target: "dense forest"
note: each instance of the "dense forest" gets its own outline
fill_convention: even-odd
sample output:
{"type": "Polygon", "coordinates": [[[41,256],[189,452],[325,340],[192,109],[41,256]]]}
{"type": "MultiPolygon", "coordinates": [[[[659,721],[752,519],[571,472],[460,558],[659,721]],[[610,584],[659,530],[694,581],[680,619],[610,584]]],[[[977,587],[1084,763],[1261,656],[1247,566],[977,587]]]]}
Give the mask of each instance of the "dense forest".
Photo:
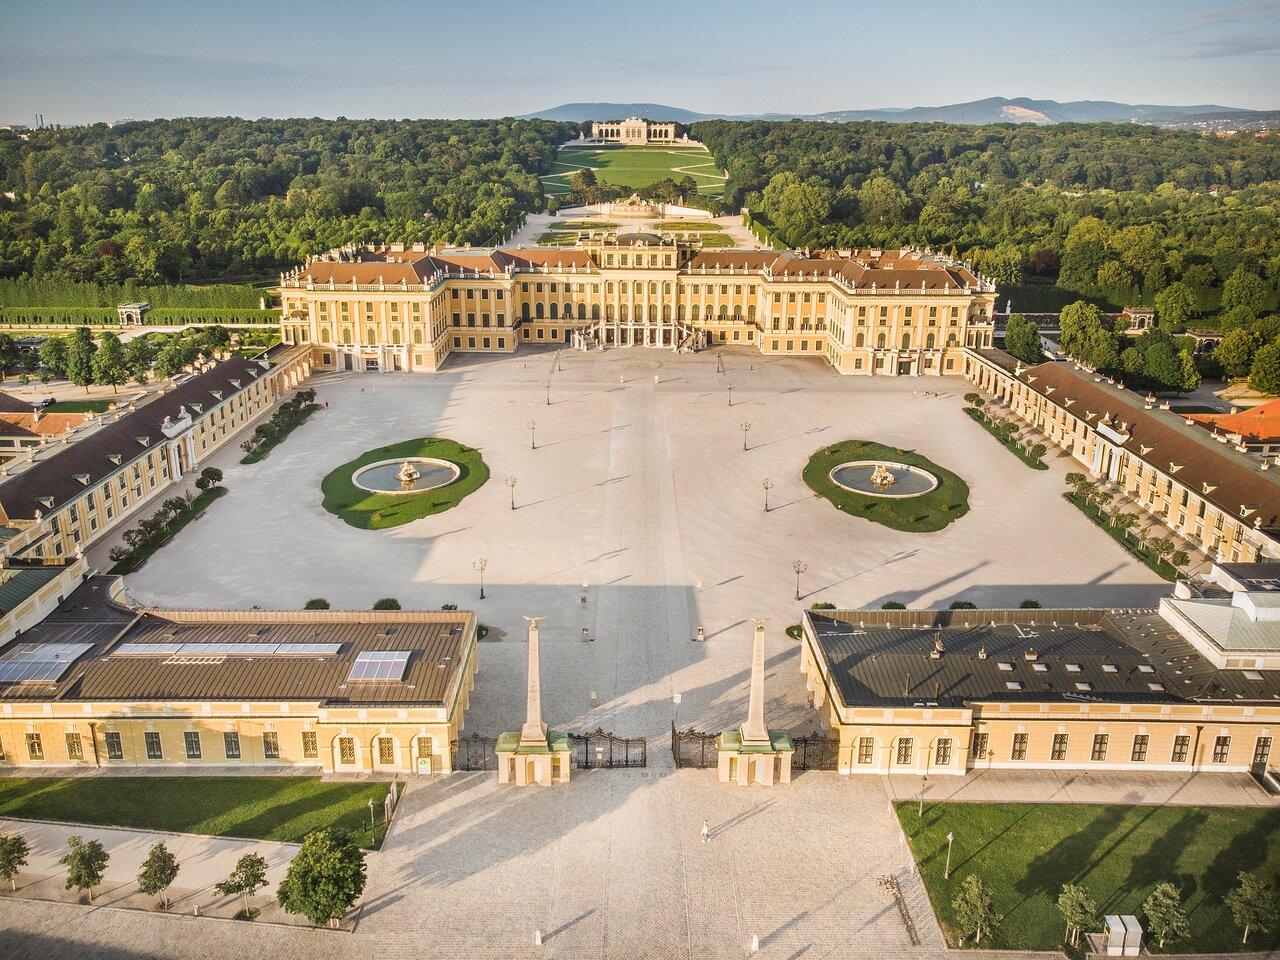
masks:
{"type": "Polygon", "coordinates": [[[265,276],[310,254],[352,241],[485,243],[500,239],[525,214],[542,206],[538,174],[550,168],[557,144],[575,134],[575,125],[545,121],[457,121],[247,120],[243,119],[186,119],[0,133],[0,276],[96,282],[100,284],[204,282],[265,276]]]}
{"type": "Polygon", "coordinates": [[[1098,124],[963,126],[920,124],[710,121],[690,128],[730,173],[725,199],[727,208],[745,205],[765,217],[776,235],[789,245],[920,245],[959,253],[1006,287],[1037,278],[1113,306],[1153,300],[1170,285],[1181,283],[1175,298],[1197,312],[1218,310],[1225,281],[1239,270],[1264,282],[1269,309],[1280,284],[1280,138],[1244,136],[1223,138],[1130,125],[1098,124]]]}

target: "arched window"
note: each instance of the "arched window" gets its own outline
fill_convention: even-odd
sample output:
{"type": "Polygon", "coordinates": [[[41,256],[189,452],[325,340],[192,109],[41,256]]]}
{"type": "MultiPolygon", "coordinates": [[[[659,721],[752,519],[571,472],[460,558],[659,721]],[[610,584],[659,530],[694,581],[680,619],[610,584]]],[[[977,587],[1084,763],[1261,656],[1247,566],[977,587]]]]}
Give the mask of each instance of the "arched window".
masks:
{"type": "Polygon", "coordinates": [[[882,332],[877,335],[877,348],[883,349],[886,344],[886,334],[882,332]]]}
{"type": "Polygon", "coordinates": [[[622,321],[627,321],[629,317],[629,310],[627,304],[621,304],[619,307],[619,319],[622,321]]]}
{"type": "Polygon", "coordinates": [[[741,306],[736,304],[733,309],[733,316],[736,321],[741,321],[742,317],[741,306]]]}
{"type": "Polygon", "coordinates": [[[947,346],[952,347],[956,346],[957,342],[956,335],[953,333],[948,336],[947,346]]]}
{"type": "Polygon", "coordinates": [[[747,312],[747,317],[749,321],[754,321],[756,318],[756,306],[753,304],[749,304],[747,312]]]}
{"type": "Polygon", "coordinates": [[[657,322],[658,316],[657,304],[650,304],[648,310],[648,318],[650,322],[657,322]]]}
{"type": "Polygon", "coordinates": [[[351,329],[343,327],[342,332],[342,343],[345,345],[350,345],[353,343],[351,329]]]}
{"type": "Polygon", "coordinates": [[[652,295],[657,295],[658,291],[658,286],[657,282],[650,281],[649,286],[649,293],[652,295]]]}
{"type": "Polygon", "coordinates": [[[664,322],[670,322],[672,318],[672,309],[670,303],[664,303],[662,310],[662,318],[664,322]]]}
{"type": "Polygon", "coordinates": [[[413,343],[421,345],[423,342],[423,333],[421,329],[413,329],[413,343]]]}
{"type": "Polygon", "coordinates": [[[709,303],[705,308],[704,316],[706,321],[711,321],[713,318],[713,308],[709,303]]]}
{"type": "Polygon", "coordinates": [[[611,280],[605,284],[605,292],[608,294],[614,294],[614,284],[611,280]]]}
{"type": "Polygon", "coordinates": [[[901,349],[905,350],[910,348],[910,332],[903,332],[901,340],[901,349]]]}
{"type": "Polygon", "coordinates": [[[521,316],[523,320],[530,320],[530,305],[526,302],[521,305],[521,316]]]}
{"type": "Polygon", "coordinates": [[[567,320],[571,320],[573,317],[573,307],[571,303],[567,302],[563,304],[562,313],[562,317],[567,320]]]}
{"type": "Polygon", "coordinates": [[[544,306],[541,302],[535,305],[535,317],[538,319],[544,319],[544,306]]]}
{"type": "Polygon", "coordinates": [[[607,320],[613,321],[615,317],[615,309],[613,304],[608,304],[605,308],[605,315],[607,320]]]}
{"type": "Polygon", "coordinates": [[[856,341],[856,346],[861,347],[865,346],[865,335],[861,332],[857,334],[856,341]]]}
{"type": "Polygon", "coordinates": [[[930,332],[927,336],[926,341],[926,349],[933,349],[935,346],[936,338],[934,333],[930,332]]]}
{"type": "Polygon", "coordinates": [[[330,329],[326,326],[320,328],[320,341],[323,343],[330,343],[331,341],[330,329]]]}
{"type": "Polygon", "coordinates": [[[586,320],[587,316],[587,305],[584,303],[579,303],[578,308],[578,320],[586,320]]]}
{"type": "Polygon", "coordinates": [[[554,301],[550,305],[550,319],[557,319],[559,314],[559,306],[554,301]]]}
{"type": "Polygon", "coordinates": [[[727,319],[728,313],[728,308],[726,304],[720,304],[719,309],[719,318],[723,320],[727,319]]]}
{"type": "Polygon", "coordinates": [[[685,308],[685,304],[678,304],[676,316],[679,321],[684,321],[686,316],[685,308]]]}
{"type": "Polygon", "coordinates": [[[591,307],[591,320],[600,320],[600,308],[599,304],[593,304],[591,307]]]}
{"type": "Polygon", "coordinates": [[[391,329],[391,345],[401,345],[401,333],[399,327],[391,329]]]}
{"type": "Polygon", "coordinates": [[[372,344],[377,342],[377,337],[375,328],[369,326],[367,329],[366,343],[372,344]]]}

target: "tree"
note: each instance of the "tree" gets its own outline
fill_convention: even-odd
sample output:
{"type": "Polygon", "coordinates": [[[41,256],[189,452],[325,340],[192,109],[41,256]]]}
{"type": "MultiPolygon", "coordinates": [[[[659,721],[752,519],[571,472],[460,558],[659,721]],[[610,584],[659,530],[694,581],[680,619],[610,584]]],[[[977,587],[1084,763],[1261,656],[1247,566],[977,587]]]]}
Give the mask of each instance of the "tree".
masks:
{"type": "Polygon", "coordinates": [[[1191,288],[1183,281],[1175,281],[1155,295],[1154,302],[1158,320],[1162,328],[1169,330],[1181,330],[1191,318],[1197,306],[1197,300],[1191,288]]]}
{"type": "Polygon", "coordinates": [[[996,922],[992,895],[977,875],[969,874],[962,881],[958,892],[952,902],[953,916],[959,931],[966,935],[972,935],[977,943],[981,943],[983,934],[994,930],[996,922]]]}
{"type": "Polygon", "coordinates": [[[959,600],[953,602],[948,609],[957,610],[963,610],[976,609],[976,605],[972,601],[959,600]]]}
{"type": "Polygon", "coordinates": [[[906,610],[906,605],[898,601],[891,601],[884,602],[881,606],[881,610],[906,610]]]}
{"type": "Polygon", "coordinates": [[[96,840],[84,841],[78,834],[67,837],[68,852],[58,862],[68,870],[64,889],[88,890],[92,902],[94,888],[101,884],[109,857],[101,843],[96,840]]]}
{"type": "Polygon", "coordinates": [[[1037,601],[1033,599],[1025,599],[1018,605],[1022,609],[1037,609],[1041,608],[1041,604],[1037,601]]]}
{"type": "Polygon", "coordinates": [[[1251,928],[1268,933],[1277,916],[1278,908],[1275,889],[1263,876],[1260,871],[1239,873],[1237,886],[1226,895],[1224,901],[1231,911],[1237,925],[1243,929],[1241,944],[1246,944],[1251,928]]]}
{"type": "Polygon", "coordinates": [[[1181,379],[1180,388],[1182,392],[1191,392],[1199,388],[1202,382],[1202,377],[1193,353],[1190,349],[1184,349],[1179,352],[1179,357],[1181,368],[1181,379]]]}
{"type": "Polygon", "coordinates": [[[1239,328],[1227,332],[1213,351],[1213,357],[1223,368],[1228,377],[1238,379],[1249,374],[1255,352],[1258,346],[1256,336],[1247,329],[1239,328]]]}
{"type": "Polygon", "coordinates": [[[1066,940],[1072,945],[1078,945],[1083,929],[1092,924],[1097,914],[1097,906],[1080,886],[1073,884],[1065,884],[1058,899],[1057,904],[1066,924],[1066,940]]]}
{"type": "Polygon", "coordinates": [[[776,229],[785,240],[794,244],[803,243],[814,229],[827,218],[830,208],[830,191],[816,177],[802,182],[794,173],[784,172],[774,176],[763,191],[764,208],[776,229]]]}
{"type": "Polygon", "coordinates": [[[1258,392],[1275,395],[1280,393],[1280,345],[1270,343],[1261,347],[1256,351],[1249,373],[1249,387],[1258,392]]]}
{"type": "Polygon", "coordinates": [[[576,171],[570,178],[569,184],[572,191],[581,193],[597,185],[597,178],[594,170],[590,168],[584,168],[576,171]]]}
{"type": "Polygon", "coordinates": [[[67,342],[63,336],[50,336],[41,344],[39,352],[40,364],[44,371],[52,374],[56,377],[64,376],[66,371],[68,355],[67,342]]]}
{"type": "Polygon", "coordinates": [[[1181,388],[1184,372],[1181,358],[1170,342],[1160,341],[1150,344],[1144,355],[1143,374],[1149,382],[1164,390],[1175,391],[1181,388]]]}
{"type": "Polygon", "coordinates": [[[328,600],[323,598],[312,598],[307,601],[302,609],[307,610],[325,610],[330,609],[330,604],[328,600]]]}
{"type": "Polygon", "coordinates": [[[363,893],[366,880],[366,870],[363,853],[345,831],[325,829],[308,834],[291,862],[277,891],[277,902],[286,912],[305,915],[313,924],[329,923],[335,926],[363,893]]]}
{"type": "Polygon", "coordinates": [[[1173,884],[1166,882],[1158,885],[1143,903],[1142,910],[1147,919],[1148,930],[1157,940],[1159,947],[1163,949],[1167,941],[1175,942],[1188,936],[1190,931],[1189,922],[1178,891],[1173,884]]]}
{"type": "Polygon", "coordinates": [[[250,853],[242,856],[227,879],[215,885],[216,892],[223,896],[241,896],[243,900],[242,915],[248,918],[252,916],[249,906],[249,899],[257,890],[266,885],[267,862],[261,855],[250,853]]]}
{"type": "Polygon", "coordinates": [[[1250,272],[1241,263],[1224,283],[1221,305],[1222,311],[1228,311],[1238,307],[1246,309],[1255,316],[1264,311],[1270,298],[1270,292],[1265,282],[1255,274],[1250,272]]]}
{"type": "Polygon", "coordinates": [[[220,484],[223,479],[223,473],[220,469],[213,467],[207,467],[202,470],[195,483],[197,488],[204,491],[220,484]]]}
{"type": "Polygon", "coordinates": [[[374,610],[397,610],[401,609],[400,603],[397,599],[390,597],[381,598],[375,602],[372,608],[374,610]]]}
{"type": "Polygon", "coordinates": [[[87,327],[77,327],[73,333],[67,347],[66,374],[73,384],[87,388],[93,381],[93,357],[95,350],[91,333],[87,327]]]}
{"type": "Polygon", "coordinates": [[[26,865],[29,852],[29,846],[23,837],[15,835],[0,835],[0,880],[8,880],[11,884],[14,891],[16,891],[16,877],[21,868],[26,865]]]}
{"type": "Polygon", "coordinates": [[[1039,364],[1044,360],[1038,328],[1035,323],[1019,314],[1013,314],[1008,317],[1004,338],[1005,348],[1008,352],[1025,363],[1032,364],[1039,364]]]}
{"type": "Polygon", "coordinates": [[[157,842],[151,847],[136,879],[140,890],[146,896],[160,896],[161,909],[168,909],[169,903],[166,892],[176,878],[179,871],[178,860],[163,842],[157,842]]]}
{"type": "Polygon", "coordinates": [[[96,352],[92,354],[91,364],[93,380],[101,385],[112,385],[114,394],[118,392],[118,386],[127,380],[128,372],[125,362],[123,346],[118,336],[111,331],[102,335],[101,342],[96,352]]]}
{"type": "Polygon", "coordinates": [[[0,382],[3,382],[8,369],[18,363],[20,358],[20,353],[17,343],[12,336],[7,333],[0,332],[0,382]]]}

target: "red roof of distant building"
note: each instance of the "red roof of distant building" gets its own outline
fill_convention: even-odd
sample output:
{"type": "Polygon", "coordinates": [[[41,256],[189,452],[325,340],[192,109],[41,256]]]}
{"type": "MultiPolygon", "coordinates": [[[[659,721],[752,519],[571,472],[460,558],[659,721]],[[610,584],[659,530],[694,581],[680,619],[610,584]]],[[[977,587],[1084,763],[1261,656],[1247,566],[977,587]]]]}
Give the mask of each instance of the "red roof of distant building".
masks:
{"type": "Polygon", "coordinates": [[[1186,414],[1187,418],[1209,428],[1232,434],[1237,434],[1245,439],[1265,442],[1280,440],[1280,398],[1255,407],[1227,414],[1186,414]]]}

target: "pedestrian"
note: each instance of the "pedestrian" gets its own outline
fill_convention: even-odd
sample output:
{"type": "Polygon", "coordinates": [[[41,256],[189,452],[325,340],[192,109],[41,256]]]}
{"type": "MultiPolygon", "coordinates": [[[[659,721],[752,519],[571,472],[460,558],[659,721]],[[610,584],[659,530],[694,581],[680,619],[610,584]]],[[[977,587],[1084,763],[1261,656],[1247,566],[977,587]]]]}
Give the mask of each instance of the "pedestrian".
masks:
{"type": "Polygon", "coordinates": [[[708,821],[704,819],[701,830],[701,837],[704,844],[709,841],[710,830],[708,821]]]}

